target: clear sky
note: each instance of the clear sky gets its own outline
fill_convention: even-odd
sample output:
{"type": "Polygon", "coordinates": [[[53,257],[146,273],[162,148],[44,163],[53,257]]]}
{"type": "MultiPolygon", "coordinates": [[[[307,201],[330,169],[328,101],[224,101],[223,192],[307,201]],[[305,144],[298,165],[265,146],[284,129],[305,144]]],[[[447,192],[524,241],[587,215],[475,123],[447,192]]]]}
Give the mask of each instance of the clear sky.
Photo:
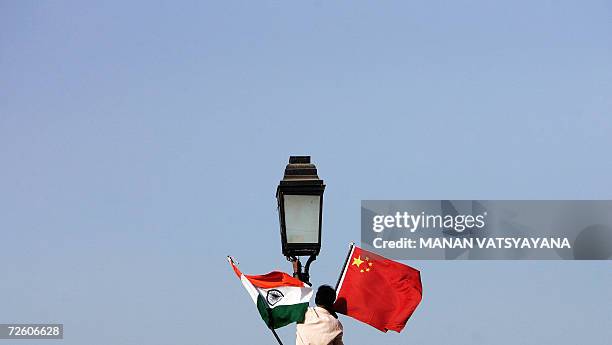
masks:
{"type": "MultiPolygon", "coordinates": [[[[275,344],[252,303],[225,261],[226,254],[235,255],[245,273],[261,274],[274,269],[291,269],[281,254],[274,192],[290,154],[311,154],[326,184],[322,254],[311,268],[314,284],[335,283],[350,240],[359,240],[360,199],[612,199],[612,4],[608,1],[409,2],[401,1],[275,1],[162,2],[2,1],[0,10],[0,322],[64,322],[65,340],[48,343],[101,345],[132,344],[275,344]]],[[[609,262],[405,262],[423,271],[424,300],[402,334],[385,334],[351,319],[343,318],[346,344],[608,344],[612,336],[612,270],[609,262]]],[[[279,331],[286,344],[293,344],[293,325],[279,331]]]]}

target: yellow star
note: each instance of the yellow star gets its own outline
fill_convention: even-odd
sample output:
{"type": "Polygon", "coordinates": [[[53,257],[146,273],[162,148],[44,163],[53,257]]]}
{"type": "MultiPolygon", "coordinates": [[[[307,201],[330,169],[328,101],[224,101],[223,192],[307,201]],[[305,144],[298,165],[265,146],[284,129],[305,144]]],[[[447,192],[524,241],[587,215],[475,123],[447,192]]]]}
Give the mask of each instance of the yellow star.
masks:
{"type": "Polygon", "coordinates": [[[366,268],[366,272],[369,272],[370,270],[370,268],[366,268]]]}
{"type": "Polygon", "coordinates": [[[369,262],[369,266],[372,266],[374,264],[370,263],[369,262]]]}
{"type": "Polygon", "coordinates": [[[354,260],[352,264],[352,265],[356,265],[359,269],[360,265],[365,261],[361,260],[361,259],[360,255],[359,257],[354,258],[354,260]]]}
{"type": "Polygon", "coordinates": [[[359,271],[363,273],[365,271],[362,269],[359,271]]]}

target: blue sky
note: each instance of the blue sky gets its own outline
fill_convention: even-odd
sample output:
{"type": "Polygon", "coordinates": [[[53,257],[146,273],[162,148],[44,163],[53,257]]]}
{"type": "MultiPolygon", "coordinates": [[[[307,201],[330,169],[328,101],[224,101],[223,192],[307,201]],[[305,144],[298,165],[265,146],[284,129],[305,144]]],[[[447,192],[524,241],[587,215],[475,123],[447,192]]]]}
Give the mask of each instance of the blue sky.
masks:
{"type": "MultiPolygon", "coordinates": [[[[324,207],[323,250],[311,271],[315,285],[335,282],[349,242],[359,238],[359,204],[364,199],[612,199],[612,135],[612,27],[610,2],[530,1],[496,2],[246,2],[100,2],[0,1],[0,271],[0,322],[64,322],[66,344],[273,344],[272,338],[224,259],[229,253],[237,257],[244,273],[263,273],[273,269],[291,269],[281,255],[274,192],[290,154],[311,154],[327,184],[324,207]]],[[[605,344],[612,336],[612,275],[609,262],[405,262],[422,270],[425,299],[402,334],[383,334],[351,319],[343,318],[346,344],[605,344]]],[[[287,345],[293,343],[293,326],[279,331],[287,345]]]]}

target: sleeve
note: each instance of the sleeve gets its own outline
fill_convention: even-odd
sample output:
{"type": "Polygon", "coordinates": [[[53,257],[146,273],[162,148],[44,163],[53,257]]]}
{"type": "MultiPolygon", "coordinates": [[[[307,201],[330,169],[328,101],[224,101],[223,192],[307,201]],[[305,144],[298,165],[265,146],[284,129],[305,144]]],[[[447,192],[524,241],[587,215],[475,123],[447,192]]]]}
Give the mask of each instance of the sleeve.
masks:
{"type": "Polygon", "coordinates": [[[344,333],[340,333],[332,342],[330,345],[344,345],[342,338],[343,334],[344,333]]]}

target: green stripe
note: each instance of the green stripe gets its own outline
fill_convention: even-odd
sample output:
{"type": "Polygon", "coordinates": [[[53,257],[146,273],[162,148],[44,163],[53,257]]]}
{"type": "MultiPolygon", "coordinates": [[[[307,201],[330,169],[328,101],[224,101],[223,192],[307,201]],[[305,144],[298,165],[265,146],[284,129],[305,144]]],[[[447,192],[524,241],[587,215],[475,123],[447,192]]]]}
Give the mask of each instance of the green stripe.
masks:
{"type": "Polygon", "coordinates": [[[308,302],[290,305],[283,305],[273,308],[269,308],[268,305],[263,296],[259,295],[257,299],[257,308],[262,318],[268,327],[276,329],[287,325],[294,322],[302,323],[304,321],[305,313],[308,307],[308,302]]]}

